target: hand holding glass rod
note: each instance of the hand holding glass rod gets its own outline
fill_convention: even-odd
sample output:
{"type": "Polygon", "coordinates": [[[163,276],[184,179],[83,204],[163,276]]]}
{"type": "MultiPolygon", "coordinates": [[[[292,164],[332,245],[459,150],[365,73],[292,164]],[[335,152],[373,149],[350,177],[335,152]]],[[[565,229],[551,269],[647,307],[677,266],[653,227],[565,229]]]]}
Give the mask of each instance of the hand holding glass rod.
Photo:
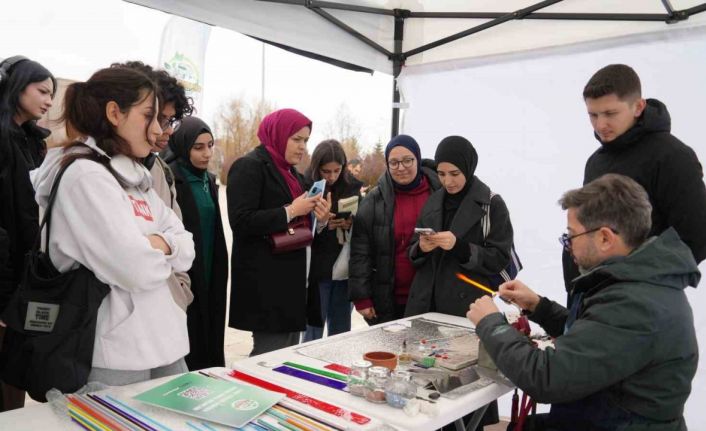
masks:
{"type": "Polygon", "coordinates": [[[460,273],[456,273],[457,278],[464,282],[482,290],[489,294],[493,297],[497,297],[496,296],[504,302],[510,305],[513,305],[519,308],[520,307],[509,300],[501,296],[497,292],[482,284],[475,281],[460,273]]]}

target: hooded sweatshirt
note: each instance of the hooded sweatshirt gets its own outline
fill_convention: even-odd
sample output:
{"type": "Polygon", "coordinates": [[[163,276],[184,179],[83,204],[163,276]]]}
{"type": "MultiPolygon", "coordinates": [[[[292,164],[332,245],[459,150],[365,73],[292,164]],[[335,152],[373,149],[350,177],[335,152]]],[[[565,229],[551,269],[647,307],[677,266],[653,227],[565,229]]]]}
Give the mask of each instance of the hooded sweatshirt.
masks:
{"type": "MultiPolygon", "coordinates": [[[[194,246],[191,234],[185,230],[180,220],[163,202],[151,187],[151,176],[144,166],[123,155],[115,155],[109,163],[128,185],[124,189],[104,166],[94,161],[79,158],[68,168],[61,180],[52,212],[49,254],[54,265],[61,272],[83,265],[93,272],[99,280],[109,285],[111,290],[98,309],[93,360],[93,367],[122,370],[143,370],[171,364],[186,355],[189,350],[185,312],[172,299],[167,281],[173,271],[188,271],[194,258],[194,246]],[[147,235],[159,234],[171,248],[171,255],[151,247],[147,235]]],[[[54,180],[66,152],[88,151],[83,146],[66,149],[60,148],[51,149],[42,165],[32,173],[32,181],[36,191],[36,199],[42,211],[46,208],[54,180]]],[[[89,137],[85,144],[102,154],[94,139],[89,137]]]]}
{"type": "Polygon", "coordinates": [[[576,302],[571,311],[543,297],[530,317],[556,338],[554,346],[542,351],[533,346],[531,341],[508,325],[501,313],[488,315],[477,324],[477,334],[500,370],[521,389],[540,403],[552,403],[551,417],[559,424],[556,429],[589,430],[620,429],[625,431],[640,429],[639,424],[655,422],[648,428],[655,431],[685,429],[682,418],[684,405],[691,391],[691,382],[698,366],[698,350],[692,311],[684,291],[686,285],[697,286],[700,273],[689,249],[671,227],[658,237],[654,237],[627,256],[610,258],[575,280],[572,295],[576,302]],[[627,421],[614,422],[621,417],[627,421]],[[632,423],[624,428],[617,426],[632,423]]]}

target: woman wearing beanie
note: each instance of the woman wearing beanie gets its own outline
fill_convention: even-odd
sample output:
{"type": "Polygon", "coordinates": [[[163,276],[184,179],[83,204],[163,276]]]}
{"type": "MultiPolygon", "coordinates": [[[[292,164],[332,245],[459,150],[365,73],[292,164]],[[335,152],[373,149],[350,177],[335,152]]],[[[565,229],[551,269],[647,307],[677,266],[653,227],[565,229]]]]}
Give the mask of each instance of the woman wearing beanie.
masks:
{"type": "Polygon", "coordinates": [[[185,359],[189,369],[194,370],[225,365],[224,354],[224,338],[226,303],[226,289],[228,274],[228,259],[225,239],[218,201],[218,190],[215,180],[215,176],[207,171],[208,164],[213,154],[214,138],[208,125],[197,117],[184,117],[180,127],[169,137],[169,145],[172,155],[169,165],[174,175],[177,201],[182,213],[185,228],[193,234],[196,256],[192,267],[188,272],[191,282],[191,290],[195,298],[187,309],[187,317],[190,351],[185,359]]]}
{"type": "Polygon", "coordinates": [[[410,249],[410,257],[417,270],[405,315],[411,316],[427,312],[437,312],[464,317],[471,303],[482,296],[484,292],[459,280],[455,273],[461,273],[482,284],[489,285],[488,275],[498,274],[508,265],[513,241],[513,231],[508,210],[501,196],[496,194],[491,195],[489,187],[474,175],[478,161],[477,153],[469,141],[459,136],[450,136],[441,141],[436,151],[437,172],[443,188],[432,195],[421,212],[417,226],[434,229],[436,234],[417,236],[410,249]],[[482,206],[490,204],[490,230],[485,237],[480,221],[485,214],[482,206]]]}
{"type": "Polygon", "coordinates": [[[435,171],[423,163],[417,142],[411,136],[399,135],[390,141],[385,150],[387,170],[380,179],[376,188],[369,192],[361,204],[354,222],[349,269],[349,294],[356,308],[370,325],[397,319],[403,317],[410,287],[415,275],[415,269],[409,259],[408,252],[417,219],[431,193],[441,187],[435,171]]]}

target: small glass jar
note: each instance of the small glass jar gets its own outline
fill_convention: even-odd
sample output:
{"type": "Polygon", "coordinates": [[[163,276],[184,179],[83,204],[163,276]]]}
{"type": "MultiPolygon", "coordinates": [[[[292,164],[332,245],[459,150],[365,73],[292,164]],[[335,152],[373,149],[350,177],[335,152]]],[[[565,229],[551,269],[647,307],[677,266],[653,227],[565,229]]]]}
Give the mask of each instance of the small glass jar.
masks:
{"type": "Polygon", "coordinates": [[[410,372],[402,370],[398,370],[393,372],[385,387],[386,402],[391,406],[397,408],[404,408],[408,401],[416,397],[417,391],[417,386],[412,381],[412,375],[410,372]]]}
{"type": "Polygon", "coordinates": [[[402,343],[401,349],[398,355],[398,363],[401,365],[406,366],[411,364],[412,360],[412,354],[411,354],[406,338],[402,343]]]}
{"type": "Polygon", "coordinates": [[[368,372],[372,365],[371,361],[359,360],[352,363],[348,376],[348,389],[349,393],[355,396],[365,396],[366,390],[366,383],[368,379],[368,372]]]}
{"type": "Polygon", "coordinates": [[[389,369],[385,367],[377,366],[370,368],[368,373],[367,388],[365,395],[366,400],[375,403],[386,403],[385,392],[385,387],[388,381],[389,375],[389,369]]]}

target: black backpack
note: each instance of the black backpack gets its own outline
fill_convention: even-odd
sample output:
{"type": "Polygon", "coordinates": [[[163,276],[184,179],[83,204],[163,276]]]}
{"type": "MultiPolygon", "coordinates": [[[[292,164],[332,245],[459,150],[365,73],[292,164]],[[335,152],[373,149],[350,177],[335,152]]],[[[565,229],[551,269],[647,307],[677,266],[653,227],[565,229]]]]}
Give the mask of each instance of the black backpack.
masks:
{"type": "Polygon", "coordinates": [[[56,388],[65,393],[74,392],[86,384],[91,369],[95,335],[97,311],[103,299],[110,292],[110,287],[97,279],[92,271],[82,266],[64,273],[59,273],[50,260],[48,250],[51,222],[51,212],[61,178],[71,162],[60,169],[53,184],[47,206],[34,247],[26,256],[25,270],[19,287],[0,317],[7,325],[0,357],[0,377],[3,382],[24,390],[35,400],[45,402],[48,389],[56,388]],[[45,252],[39,250],[42,228],[46,225],[45,252]]]}

